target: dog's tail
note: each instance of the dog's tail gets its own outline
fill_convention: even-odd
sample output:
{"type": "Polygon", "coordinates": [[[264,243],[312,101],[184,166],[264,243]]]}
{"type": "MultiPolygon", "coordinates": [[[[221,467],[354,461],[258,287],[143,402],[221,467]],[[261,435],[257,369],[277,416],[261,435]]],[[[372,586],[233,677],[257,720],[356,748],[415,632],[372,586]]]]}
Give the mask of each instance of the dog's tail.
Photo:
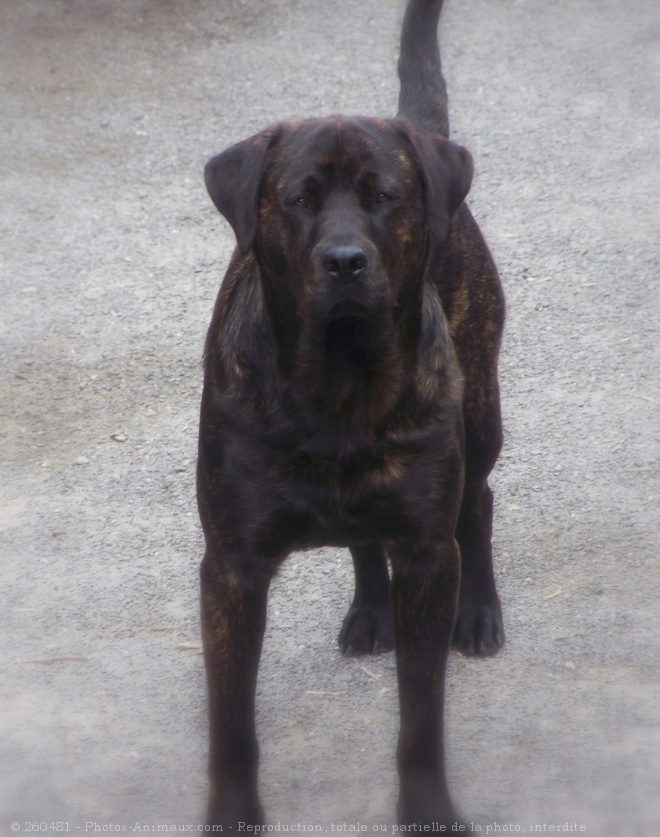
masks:
{"type": "Polygon", "coordinates": [[[443,0],[409,0],[403,22],[398,73],[401,85],[400,90],[398,115],[406,119],[417,127],[445,137],[449,137],[449,125],[446,86],[442,73],[437,31],[443,0]]]}

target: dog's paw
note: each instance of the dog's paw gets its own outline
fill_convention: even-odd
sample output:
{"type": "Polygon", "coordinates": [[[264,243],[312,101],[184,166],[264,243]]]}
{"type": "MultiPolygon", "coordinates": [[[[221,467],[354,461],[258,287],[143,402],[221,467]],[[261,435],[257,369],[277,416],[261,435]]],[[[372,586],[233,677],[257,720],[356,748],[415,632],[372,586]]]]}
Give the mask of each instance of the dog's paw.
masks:
{"type": "Polygon", "coordinates": [[[461,653],[468,656],[489,656],[498,652],[505,642],[505,637],[501,607],[499,601],[494,603],[458,605],[459,607],[452,638],[452,646],[461,653]]]}
{"type": "Polygon", "coordinates": [[[212,784],[208,802],[206,826],[206,831],[245,830],[246,826],[252,833],[257,833],[263,829],[265,821],[264,811],[256,792],[237,788],[229,789],[225,787],[220,788],[212,784]]]}
{"type": "Polygon", "coordinates": [[[422,829],[428,831],[452,833],[467,831],[467,826],[454,809],[450,800],[444,798],[442,793],[436,792],[432,797],[426,798],[416,795],[416,799],[404,800],[400,798],[397,808],[399,826],[401,830],[418,830],[422,829]]]}
{"type": "Polygon", "coordinates": [[[258,803],[247,808],[210,803],[207,815],[206,831],[218,831],[231,830],[236,831],[247,830],[257,833],[264,828],[265,819],[263,809],[258,803]]]}
{"type": "Polygon", "coordinates": [[[338,643],[342,653],[348,656],[354,656],[391,651],[394,647],[394,637],[392,619],[389,606],[353,605],[349,610],[342,624],[338,639],[338,643]]]}

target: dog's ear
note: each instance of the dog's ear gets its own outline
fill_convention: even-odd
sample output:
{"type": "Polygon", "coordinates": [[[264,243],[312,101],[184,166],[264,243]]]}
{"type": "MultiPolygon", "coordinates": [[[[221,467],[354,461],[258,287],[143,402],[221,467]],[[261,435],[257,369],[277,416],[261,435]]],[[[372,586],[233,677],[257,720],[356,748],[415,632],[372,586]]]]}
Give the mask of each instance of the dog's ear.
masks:
{"type": "Polygon", "coordinates": [[[259,192],[267,154],[278,128],[270,128],[248,139],[242,141],[209,160],[205,168],[205,183],[210,196],[218,210],[222,213],[232,226],[241,253],[246,254],[253,245],[257,230],[259,207],[259,192]]]}
{"type": "Polygon", "coordinates": [[[415,132],[411,137],[419,162],[426,192],[427,214],[429,228],[437,240],[442,243],[449,238],[453,216],[469,192],[473,174],[473,162],[471,154],[464,148],[439,136],[424,132],[415,132]]]}

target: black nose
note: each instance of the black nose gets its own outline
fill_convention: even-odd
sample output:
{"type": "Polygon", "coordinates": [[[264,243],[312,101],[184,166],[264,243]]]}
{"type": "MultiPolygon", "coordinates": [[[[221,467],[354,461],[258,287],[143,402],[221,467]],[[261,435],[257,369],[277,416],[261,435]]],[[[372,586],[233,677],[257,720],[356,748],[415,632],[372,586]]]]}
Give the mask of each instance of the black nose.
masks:
{"type": "Polygon", "coordinates": [[[328,274],[334,278],[346,281],[354,279],[363,271],[367,264],[367,257],[363,250],[358,247],[352,246],[339,246],[329,249],[326,253],[323,258],[322,264],[323,268],[328,274]]]}

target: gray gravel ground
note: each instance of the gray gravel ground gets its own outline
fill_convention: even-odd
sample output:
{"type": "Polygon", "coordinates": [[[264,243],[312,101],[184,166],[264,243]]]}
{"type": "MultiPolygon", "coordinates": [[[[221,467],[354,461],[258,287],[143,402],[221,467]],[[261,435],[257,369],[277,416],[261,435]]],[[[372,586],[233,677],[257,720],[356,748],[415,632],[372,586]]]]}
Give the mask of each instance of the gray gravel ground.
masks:
{"type": "MultiPolygon", "coordinates": [[[[206,718],[197,606],[197,568],[203,547],[193,497],[202,344],[217,288],[233,246],[232,236],[204,193],[201,170],[207,157],[274,120],[341,111],[391,115],[396,107],[395,61],[403,0],[178,0],[0,0],[0,223],[2,230],[0,365],[2,660],[0,723],[0,834],[12,824],[68,822],[71,832],[176,823],[199,826],[205,798],[206,718]]],[[[652,837],[660,834],[660,696],[658,527],[660,19],[656,0],[448,0],[441,32],[455,138],[473,150],[478,170],[470,202],[500,264],[510,309],[501,366],[506,429],[506,448],[495,473],[497,573],[505,607],[508,643],[499,657],[481,662],[452,655],[448,686],[448,756],[453,793],[466,818],[508,830],[576,823],[595,837],[652,837]]],[[[263,797],[272,823],[386,825],[394,818],[396,702],[393,658],[342,659],[335,638],[352,593],[348,553],[329,549],[291,557],[273,589],[259,691],[263,797]]]]}

